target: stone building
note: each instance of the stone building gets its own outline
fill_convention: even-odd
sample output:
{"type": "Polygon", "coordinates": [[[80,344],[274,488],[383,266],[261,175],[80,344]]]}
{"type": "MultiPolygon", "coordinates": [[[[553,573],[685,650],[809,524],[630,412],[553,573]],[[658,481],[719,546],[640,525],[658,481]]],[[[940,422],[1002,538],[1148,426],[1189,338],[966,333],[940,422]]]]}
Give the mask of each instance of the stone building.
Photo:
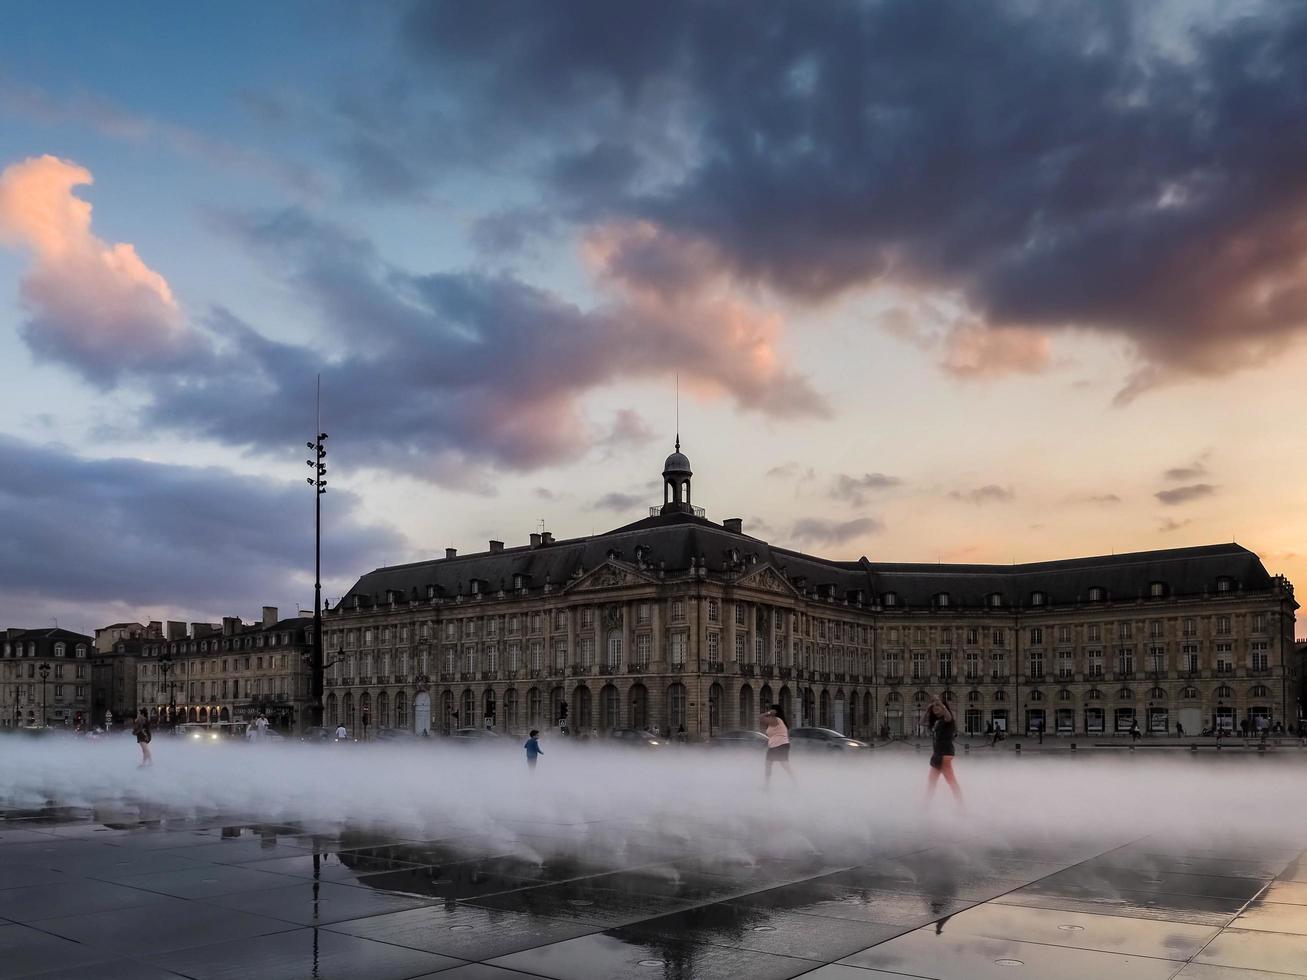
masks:
{"type": "Polygon", "coordinates": [[[164,636],[145,640],[141,645],[135,673],[137,703],[146,707],[155,723],[167,724],[171,715],[178,724],[189,722],[251,721],[262,711],[273,727],[286,732],[300,730],[308,723],[309,677],[308,659],[314,625],[310,614],[281,619],[276,607],[263,607],[261,621],[249,625],[234,617],[224,618],[221,624],[191,623],[169,622],[164,636]]]}
{"type": "Polygon", "coordinates": [[[1297,711],[1293,661],[1294,596],[1289,581],[1268,574],[1255,554],[1231,544],[1014,565],[947,565],[831,560],[776,547],[746,533],[739,518],[715,523],[690,503],[692,469],[678,447],[663,469],[664,502],[644,519],[596,536],[558,541],[543,532],[519,548],[491,540],[486,552],[384,568],[363,575],[324,620],[326,673],[325,722],[362,732],[365,713],[372,727],[441,731],[470,724],[514,732],[557,724],[565,707],[573,730],[653,727],[698,739],[725,728],[754,727],[761,706],[780,702],[794,724],[819,724],[857,736],[912,731],[931,693],[946,692],[966,729],[1043,727],[1048,733],[1123,733],[1137,721],[1144,731],[1197,730],[1259,717],[1288,722],[1297,711]]]}
{"type": "Polygon", "coordinates": [[[92,637],[55,627],[39,629],[6,629],[0,635],[0,727],[59,726],[73,727],[80,722],[88,722],[91,705],[91,681],[88,658],[95,645],[92,637]]]}

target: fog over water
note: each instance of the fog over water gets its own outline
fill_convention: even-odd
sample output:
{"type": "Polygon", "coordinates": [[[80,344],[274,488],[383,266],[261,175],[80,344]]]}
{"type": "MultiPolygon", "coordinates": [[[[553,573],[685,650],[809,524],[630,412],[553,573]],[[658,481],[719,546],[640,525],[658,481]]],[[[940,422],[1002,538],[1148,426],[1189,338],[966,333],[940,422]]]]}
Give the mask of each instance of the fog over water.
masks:
{"type": "Polygon", "coordinates": [[[408,840],[463,839],[472,848],[494,847],[537,859],[568,850],[621,859],[636,847],[652,859],[695,856],[752,864],[777,859],[851,860],[891,841],[925,837],[935,843],[976,843],[988,850],[1065,841],[1068,851],[1101,849],[1150,834],[1179,848],[1237,841],[1252,847],[1303,839],[1302,814],[1307,811],[1307,752],[1192,754],[1184,748],[1020,756],[986,749],[957,757],[955,769],[966,796],[966,812],[960,814],[942,781],[932,805],[923,806],[928,754],[903,745],[878,748],[861,759],[793,756],[796,785],[777,767],[770,790],[764,789],[762,757],[755,753],[688,746],[647,753],[581,744],[545,736],[539,767],[530,773],[516,740],[503,747],[455,746],[439,740],[412,745],[259,745],[155,739],[153,768],[138,770],[139,752],[130,736],[100,740],[0,739],[0,806],[27,808],[56,803],[154,819],[192,816],[296,824],[310,831],[368,827],[408,840]]]}

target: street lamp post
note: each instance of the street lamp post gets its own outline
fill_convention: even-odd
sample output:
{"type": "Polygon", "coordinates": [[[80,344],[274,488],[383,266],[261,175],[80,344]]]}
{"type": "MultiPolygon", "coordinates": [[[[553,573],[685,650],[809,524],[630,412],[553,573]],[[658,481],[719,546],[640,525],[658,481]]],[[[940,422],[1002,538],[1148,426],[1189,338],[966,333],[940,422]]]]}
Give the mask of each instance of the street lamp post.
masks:
{"type": "Polygon", "coordinates": [[[170,654],[166,652],[161,656],[158,667],[168,687],[170,696],[169,704],[168,719],[170,730],[175,730],[175,698],[173,692],[173,681],[169,680],[169,675],[174,666],[170,654]]]}
{"type": "Polygon", "coordinates": [[[15,729],[20,727],[21,718],[20,703],[21,686],[17,684],[13,684],[14,706],[14,725],[15,729]]]}
{"type": "Polygon", "coordinates": [[[50,667],[48,663],[42,663],[38,669],[38,673],[41,680],[41,702],[42,708],[41,727],[47,727],[47,718],[46,683],[50,673],[50,667]]]}
{"type": "Polygon", "coordinates": [[[329,435],[321,431],[320,404],[320,376],[319,383],[316,441],[307,443],[307,447],[314,452],[314,458],[307,461],[307,465],[316,472],[305,481],[315,490],[315,574],[314,631],[311,666],[311,710],[315,728],[323,725],[324,700],[324,660],[322,631],[321,564],[321,497],[326,491],[326,452],[324,444],[329,435]]]}

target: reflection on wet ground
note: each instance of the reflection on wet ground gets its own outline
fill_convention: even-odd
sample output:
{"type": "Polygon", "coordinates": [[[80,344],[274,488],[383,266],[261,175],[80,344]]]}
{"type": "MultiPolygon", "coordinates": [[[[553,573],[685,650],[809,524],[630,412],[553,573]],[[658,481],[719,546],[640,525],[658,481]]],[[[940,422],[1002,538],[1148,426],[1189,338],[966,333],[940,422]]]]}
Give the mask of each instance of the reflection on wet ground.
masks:
{"type": "Polygon", "coordinates": [[[524,822],[514,837],[485,840],[474,826],[446,827],[434,840],[406,839],[377,827],[318,827],[212,814],[141,812],[119,803],[112,811],[83,808],[0,809],[0,977],[238,978],[443,978],[457,980],[773,977],[836,980],[1036,978],[1146,980],[1262,980],[1307,974],[1307,829],[1299,840],[1209,842],[1187,848],[1157,836],[1095,841],[1035,841],[999,846],[967,838],[963,828],[944,841],[906,834],[879,842],[872,853],[818,852],[803,860],[733,859],[729,846],[670,855],[635,826],[524,822]],[[603,838],[610,846],[588,852],[584,841],[603,838]]]}

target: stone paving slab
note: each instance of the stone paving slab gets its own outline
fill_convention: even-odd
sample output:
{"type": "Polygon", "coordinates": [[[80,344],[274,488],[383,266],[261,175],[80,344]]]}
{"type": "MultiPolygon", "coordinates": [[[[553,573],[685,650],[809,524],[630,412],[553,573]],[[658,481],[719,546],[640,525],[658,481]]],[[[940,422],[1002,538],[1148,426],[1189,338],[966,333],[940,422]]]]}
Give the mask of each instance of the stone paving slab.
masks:
{"type": "Polygon", "coordinates": [[[1163,839],[991,842],[967,840],[965,830],[944,843],[907,831],[863,853],[751,862],[726,845],[670,855],[634,825],[620,858],[603,861],[576,849],[589,832],[620,841],[620,824],[522,823],[520,840],[468,832],[413,841],[377,828],[311,827],[205,814],[137,813],[121,802],[112,808],[0,809],[0,979],[94,977],[98,980],[337,978],[480,980],[623,980],[628,977],[847,980],[1020,980],[1282,980],[1307,974],[1307,829],[1302,841],[1181,844],[1163,839]]]}

